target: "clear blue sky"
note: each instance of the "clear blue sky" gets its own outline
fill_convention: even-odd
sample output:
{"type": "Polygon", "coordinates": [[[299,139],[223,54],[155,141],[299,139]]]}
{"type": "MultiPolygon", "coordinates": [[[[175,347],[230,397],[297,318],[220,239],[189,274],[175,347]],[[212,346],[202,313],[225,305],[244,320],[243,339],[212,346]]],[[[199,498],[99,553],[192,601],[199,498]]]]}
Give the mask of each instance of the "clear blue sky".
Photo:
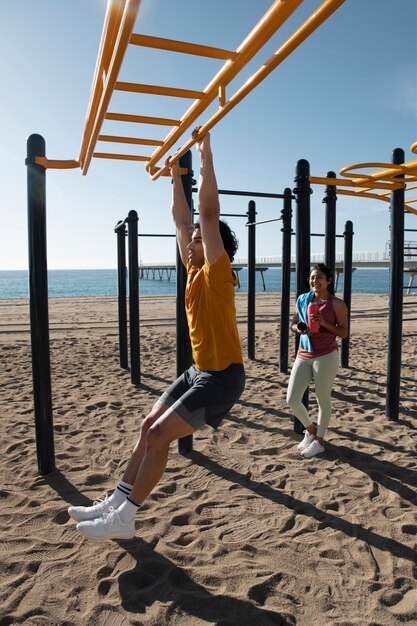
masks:
{"type": "MultiPolygon", "coordinates": [[[[346,0],[345,4],[211,132],[219,188],[280,192],[286,187],[292,187],[296,160],[304,157],[310,161],[312,175],[321,176],[352,163],[375,161],[390,162],[392,148],[403,147],[408,161],[417,158],[408,149],[417,138],[416,97],[417,67],[416,0],[346,0]]],[[[78,156],[106,7],[106,0],[21,0],[17,2],[2,0],[0,4],[0,47],[2,94],[0,100],[1,138],[1,188],[0,269],[27,269],[26,139],[31,133],[44,135],[49,159],[72,159],[78,156]]],[[[47,170],[48,267],[53,268],[107,268],[116,267],[116,239],[112,228],[132,209],[139,211],[139,232],[173,232],[170,214],[171,185],[168,178],[151,181],[142,163],[94,160],[86,177],[77,170],[47,170]]],[[[236,49],[271,3],[267,0],[143,0],[134,32],[236,49]]],[[[221,66],[222,62],[130,47],[119,80],[203,89],[221,66]]],[[[354,250],[383,250],[389,238],[389,204],[339,195],[337,230],[342,233],[346,219],[354,222],[354,250]]],[[[153,97],[134,94],[116,94],[108,110],[148,115],[181,116],[192,101],[153,97]]],[[[233,84],[239,87],[321,3],[316,0],[307,0],[233,84]]],[[[166,239],[140,240],[142,262],[174,260],[174,241],[166,239]]],[[[280,222],[257,229],[257,255],[262,256],[281,254],[280,222]]],[[[163,138],[169,129],[105,122],[102,133],[163,138]]],[[[312,199],[312,232],[324,231],[323,187],[315,187],[312,199]]],[[[268,200],[257,202],[258,220],[279,217],[281,204],[268,200]]],[[[223,212],[246,213],[247,198],[222,198],[223,212]]],[[[246,232],[243,219],[228,220],[242,241],[239,256],[246,256],[246,232]]],[[[99,151],[125,151],[117,145],[99,144],[99,151]]],[[[312,253],[322,250],[323,239],[312,241],[312,253]]],[[[406,227],[417,228],[417,217],[407,216],[406,227]]],[[[133,152],[149,155],[152,148],[136,147],[133,152]]]]}

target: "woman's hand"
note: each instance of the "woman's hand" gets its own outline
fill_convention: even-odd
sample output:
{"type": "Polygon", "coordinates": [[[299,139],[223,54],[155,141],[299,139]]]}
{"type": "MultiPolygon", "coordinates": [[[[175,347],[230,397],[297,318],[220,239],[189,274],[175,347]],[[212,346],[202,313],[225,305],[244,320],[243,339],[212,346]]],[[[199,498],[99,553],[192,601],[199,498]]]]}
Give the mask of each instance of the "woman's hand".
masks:
{"type": "Polygon", "coordinates": [[[312,315],[311,316],[312,321],[313,321],[319,324],[319,326],[326,327],[327,322],[323,316],[320,311],[319,312],[312,315]]]}
{"type": "Polygon", "coordinates": [[[295,326],[295,332],[298,334],[307,334],[308,332],[308,328],[306,324],[302,322],[298,322],[295,326]]]}

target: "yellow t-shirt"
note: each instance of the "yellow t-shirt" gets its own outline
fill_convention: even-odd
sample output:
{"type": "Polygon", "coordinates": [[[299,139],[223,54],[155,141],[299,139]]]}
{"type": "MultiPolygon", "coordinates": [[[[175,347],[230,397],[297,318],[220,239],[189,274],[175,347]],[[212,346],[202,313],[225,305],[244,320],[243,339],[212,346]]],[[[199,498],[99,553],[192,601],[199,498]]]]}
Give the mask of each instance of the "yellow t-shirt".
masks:
{"type": "Polygon", "coordinates": [[[240,341],[237,329],[234,291],[237,281],[232,271],[229,257],[225,251],[220,259],[210,266],[206,261],[201,268],[187,265],[187,281],[185,297],[185,305],[192,348],[194,363],[200,371],[221,371],[233,363],[243,363],[240,341]]]}

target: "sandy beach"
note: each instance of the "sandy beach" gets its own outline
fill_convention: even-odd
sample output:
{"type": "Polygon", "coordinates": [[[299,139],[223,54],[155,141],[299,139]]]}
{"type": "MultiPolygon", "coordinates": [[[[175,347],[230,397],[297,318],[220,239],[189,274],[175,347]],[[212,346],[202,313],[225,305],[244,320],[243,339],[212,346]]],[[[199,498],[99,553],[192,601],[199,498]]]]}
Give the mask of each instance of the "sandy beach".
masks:
{"type": "MultiPolygon", "coordinates": [[[[56,470],[44,477],[37,474],[28,310],[28,300],[0,300],[1,514],[0,626],[19,624],[42,626],[196,626],[209,625],[392,626],[417,623],[417,329],[415,296],[405,300],[400,419],[392,423],[385,418],[385,390],[387,363],[388,296],[353,295],[349,368],[339,370],[333,393],[333,414],[324,455],[307,461],[296,450],[299,439],[284,400],[289,376],[279,372],[279,295],[271,293],[257,295],[256,360],[245,359],[247,386],[243,396],[217,432],[208,427],[194,436],[194,452],[182,457],[173,445],[164,478],[138,513],[134,540],[97,542],[82,538],[66,511],[69,504],[88,504],[113,489],[121,476],[144,415],[175,376],[175,299],[169,296],[143,297],[140,304],[142,384],[133,387],[129,373],[118,366],[117,298],[50,299],[50,331],[56,470]]],[[[237,295],[239,332],[246,355],[246,294],[237,295]]],[[[316,412],[314,393],[310,393],[312,412],[316,412]]]]}

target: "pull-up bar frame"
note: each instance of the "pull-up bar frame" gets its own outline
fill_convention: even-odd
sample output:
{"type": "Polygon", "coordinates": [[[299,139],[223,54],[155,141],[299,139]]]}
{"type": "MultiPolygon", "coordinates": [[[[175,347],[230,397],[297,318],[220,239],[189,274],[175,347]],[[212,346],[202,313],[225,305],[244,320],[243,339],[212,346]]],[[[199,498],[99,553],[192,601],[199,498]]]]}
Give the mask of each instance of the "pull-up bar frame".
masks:
{"type": "MultiPolygon", "coordinates": [[[[207,132],[260,83],[313,32],[335,11],[343,4],[345,0],[326,0],[261,67],[233,96],[227,99],[225,89],[288,19],[304,0],[275,0],[263,16],[235,51],[132,33],[140,6],[140,0],[109,0],[94,77],[83,137],[78,161],[83,173],[87,173],[92,157],[145,161],[148,172],[154,180],[168,172],[168,166],[157,167],[158,162],[211,104],[215,99],[219,98],[219,110],[202,126],[202,133],[207,132]],[[202,91],[136,83],[118,82],[118,76],[129,45],[161,49],[176,53],[182,53],[226,60],[221,69],[202,91]],[[171,126],[171,130],[151,156],[111,155],[95,151],[96,142],[101,140],[100,132],[104,119],[171,126]],[[111,96],[115,90],[194,99],[193,103],[179,120],[164,119],[108,112],[111,96]]],[[[194,137],[183,145],[174,157],[176,161],[187,152],[198,138],[194,137]]],[[[138,140],[121,143],[143,143],[138,140]]],[[[107,134],[105,141],[112,141],[107,134]]]]}

